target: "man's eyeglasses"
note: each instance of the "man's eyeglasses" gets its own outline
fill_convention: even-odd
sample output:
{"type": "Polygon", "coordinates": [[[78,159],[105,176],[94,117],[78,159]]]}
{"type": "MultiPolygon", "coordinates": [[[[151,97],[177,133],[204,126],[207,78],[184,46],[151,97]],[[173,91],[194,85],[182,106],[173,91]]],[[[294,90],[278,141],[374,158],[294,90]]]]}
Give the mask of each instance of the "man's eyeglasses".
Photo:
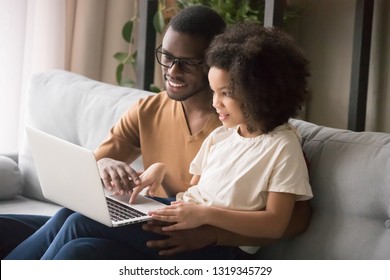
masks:
{"type": "Polygon", "coordinates": [[[187,58],[177,58],[169,54],[165,53],[161,50],[162,46],[159,46],[155,51],[156,58],[158,63],[164,67],[171,68],[175,64],[177,64],[183,72],[192,73],[196,72],[197,71],[199,67],[203,62],[195,59],[187,58]]]}

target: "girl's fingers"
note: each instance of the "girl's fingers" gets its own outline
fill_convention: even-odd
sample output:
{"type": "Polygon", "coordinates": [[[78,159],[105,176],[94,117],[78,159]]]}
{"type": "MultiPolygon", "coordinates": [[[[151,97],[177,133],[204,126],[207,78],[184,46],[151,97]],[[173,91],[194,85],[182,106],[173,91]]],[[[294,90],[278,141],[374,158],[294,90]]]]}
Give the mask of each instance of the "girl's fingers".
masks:
{"type": "Polygon", "coordinates": [[[174,220],[171,216],[167,216],[155,214],[152,214],[151,217],[155,220],[166,222],[174,222],[174,220]]]}

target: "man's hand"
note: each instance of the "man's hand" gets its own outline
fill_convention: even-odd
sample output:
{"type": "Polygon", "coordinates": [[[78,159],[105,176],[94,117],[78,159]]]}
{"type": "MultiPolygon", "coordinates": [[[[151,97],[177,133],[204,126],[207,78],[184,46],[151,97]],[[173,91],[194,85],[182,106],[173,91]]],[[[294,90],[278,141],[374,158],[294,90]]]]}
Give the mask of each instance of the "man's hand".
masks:
{"type": "Polygon", "coordinates": [[[132,191],[140,182],[139,174],[126,163],[109,158],[102,158],[97,162],[100,175],[103,181],[104,186],[109,190],[121,195],[127,193],[131,193],[132,191]]]}
{"type": "Polygon", "coordinates": [[[183,252],[188,251],[199,249],[209,245],[216,244],[216,236],[213,232],[209,226],[202,226],[194,229],[166,232],[162,230],[162,227],[167,226],[167,224],[156,221],[150,221],[142,226],[144,230],[154,232],[168,237],[166,239],[158,240],[152,240],[147,242],[147,247],[154,248],[160,250],[159,254],[163,256],[168,256],[183,252]]]}

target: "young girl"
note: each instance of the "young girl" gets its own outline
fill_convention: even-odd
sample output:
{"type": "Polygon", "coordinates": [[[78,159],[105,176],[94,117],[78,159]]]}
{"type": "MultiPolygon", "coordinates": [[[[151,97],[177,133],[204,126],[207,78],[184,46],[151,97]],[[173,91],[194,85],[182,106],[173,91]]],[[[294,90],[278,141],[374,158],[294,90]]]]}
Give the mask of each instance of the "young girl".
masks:
{"type": "MultiPolygon", "coordinates": [[[[266,29],[255,23],[244,23],[235,26],[215,38],[207,52],[207,63],[210,68],[208,76],[213,94],[213,106],[218,114],[223,126],[213,131],[204,142],[199,152],[190,166],[190,173],[193,174],[192,185],[186,192],[177,194],[177,201],[165,208],[150,213],[153,219],[173,223],[162,229],[166,231],[192,228],[207,224],[251,237],[279,238],[283,235],[291,216],[295,201],[310,199],[312,194],[298,132],[288,122],[289,118],[296,115],[306,95],[307,62],[292,40],[283,33],[274,29],[266,29]]],[[[163,182],[164,163],[155,163],[140,176],[143,184],[134,191],[133,197],[137,195],[145,186],[149,184],[149,194],[153,196],[153,191],[163,182]]],[[[241,248],[250,253],[256,252],[257,247],[241,248]]]]}

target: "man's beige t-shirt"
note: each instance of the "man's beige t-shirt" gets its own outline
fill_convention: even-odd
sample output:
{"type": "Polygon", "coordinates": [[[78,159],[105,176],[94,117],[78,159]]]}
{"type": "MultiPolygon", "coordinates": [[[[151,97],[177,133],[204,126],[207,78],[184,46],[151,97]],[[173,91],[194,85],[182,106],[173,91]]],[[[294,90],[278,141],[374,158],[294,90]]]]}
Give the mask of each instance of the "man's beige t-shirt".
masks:
{"type": "MultiPolygon", "coordinates": [[[[98,148],[95,152],[97,160],[106,157],[130,163],[140,155],[142,155],[145,170],[153,163],[162,162],[166,164],[167,171],[163,184],[170,186],[174,186],[181,191],[185,191],[190,185],[189,183],[192,177],[189,173],[189,167],[191,162],[199,150],[204,139],[217,127],[221,125],[217,114],[213,114],[199,133],[192,135],[189,130],[181,102],[175,101],[169,98],[165,91],[160,93],[140,100],[128,110],[114,126],[110,131],[106,139],[98,148]]],[[[156,196],[166,196],[165,192],[161,188],[156,196]]]]}

